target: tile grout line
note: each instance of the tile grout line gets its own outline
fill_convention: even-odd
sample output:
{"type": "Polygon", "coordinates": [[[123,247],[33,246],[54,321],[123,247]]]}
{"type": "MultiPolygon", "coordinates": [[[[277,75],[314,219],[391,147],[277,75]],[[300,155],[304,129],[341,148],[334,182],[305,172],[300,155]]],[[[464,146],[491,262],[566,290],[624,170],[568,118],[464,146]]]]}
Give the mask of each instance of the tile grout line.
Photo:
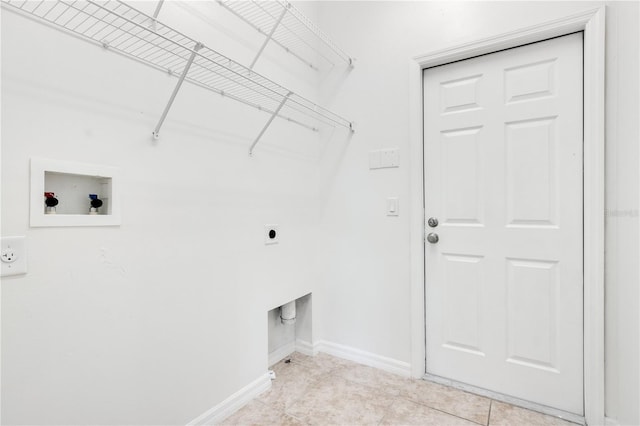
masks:
{"type": "MultiPolygon", "coordinates": [[[[306,392],[311,387],[321,382],[325,378],[329,376],[333,376],[334,371],[338,370],[341,367],[337,365],[329,368],[325,373],[319,374],[312,380],[308,383],[306,385],[302,393],[306,392]]],[[[284,415],[294,419],[304,424],[310,424],[303,419],[289,413],[289,409],[302,399],[303,395],[302,394],[291,400],[288,406],[283,406],[283,411],[284,415]]],[[[303,358],[298,360],[289,358],[291,364],[307,368],[319,367],[318,364],[311,362],[311,358],[309,359],[303,358]]],[[[277,363],[273,365],[279,364],[277,363]]]]}
{"type": "Polygon", "coordinates": [[[299,418],[289,413],[289,409],[295,405],[299,401],[303,398],[303,394],[308,391],[308,389],[319,382],[323,377],[320,375],[306,384],[300,395],[290,400],[288,406],[285,403],[283,406],[283,413],[288,416],[292,417],[304,423],[305,423],[303,419],[299,419],[299,418]]]}
{"type": "Polygon", "coordinates": [[[461,416],[456,414],[445,411],[439,408],[434,407],[423,402],[414,400],[410,398],[402,396],[403,395],[398,395],[398,397],[410,402],[420,405],[439,412],[450,416],[454,417],[482,426],[489,426],[478,422],[461,416]]]}
{"type": "Polygon", "coordinates": [[[385,412],[382,416],[380,420],[378,421],[377,426],[383,425],[382,424],[387,414],[386,410],[385,412]]]}
{"type": "MultiPolygon", "coordinates": [[[[389,413],[389,411],[393,404],[394,400],[399,397],[399,389],[395,387],[392,388],[398,391],[397,395],[389,393],[380,389],[380,387],[371,384],[358,382],[339,375],[340,370],[345,367],[349,367],[346,365],[336,365],[329,368],[325,373],[318,376],[312,384],[317,384],[323,379],[331,380],[334,379],[339,379],[356,386],[361,386],[379,394],[384,397],[388,397],[389,401],[384,411],[376,425],[380,425],[389,413]]],[[[305,365],[309,367],[313,367],[315,363],[303,360],[298,361],[298,365],[305,365]]],[[[286,407],[284,411],[285,414],[298,420],[302,420],[288,413],[286,407]]],[[[291,407],[296,403],[292,402],[291,407]]]]}
{"type": "Polygon", "coordinates": [[[487,421],[487,426],[489,426],[491,422],[491,414],[493,403],[494,402],[491,398],[490,402],[489,411],[487,421]]]}
{"type": "MultiPolygon", "coordinates": [[[[385,374],[396,375],[367,365],[367,371],[346,373],[353,368],[353,362],[341,363],[336,362],[332,359],[319,359],[315,361],[313,357],[303,356],[298,358],[294,355],[284,359],[270,368],[274,367],[288,359],[291,366],[298,367],[291,372],[303,380],[294,380],[297,390],[288,396],[293,398],[287,406],[277,407],[280,403],[276,401],[270,402],[254,399],[259,403],[257,407],[274,407],[287,418],[306,425],[311,425],[315,420],[308,416],[298,417],[305,412],[299,412],[298,416],[290,414],[290,410],[294,407],[319,384],[329,385],[337,379],[346,384],[357,386],[364,390],[375,392],[380,397],[379,406],[382,410],[378,421],[372,418],[372,424],[379,426],[383,425],[388,417],[392,422],[396,415],[393,411],[394,403],[404,401],[421,406],[438,413],[468,422],[469,426],[492,426],[493,403],[498,401],[463,390],[458,390],[462,393],[478,397],[485,400],[482,404],[472,403],[473,409],[468,413],[462,412],[471,416],[483,414],[488,400],[488,409],[485,420],[474,420],[444,410],[456,411],[456,406],[444,405],[444,409],[433,407],[439,402],[427,396],[426,401],[418,400],[421,395],[419,386],[414,389],[413,382],[419,382],[419,380],[407,378],[397,381],[389,379],[385,374]],[[367,375],[368,368],[378,371],[383,371],[383,375],[374,374],[367,375]],[[417,396],[415,401],[411,395],[417,396]]],[[[282,382],[284,387],[278,386],[276,397],[280,402],[283,393],[286,389],[287,379],[282,382]]],[[[292,378],[287,372],[285,378],[292,378]]]]}
{"type": "MultiPolygon", "coordinates": [[[[405,400],[428,408],[450,416],[482,426],[488,426],[488,424],[484,424],[443,410],[424,403],[420,401],[416,401],[410,398],[403,396],[400,388],[393,387],[398,391],[397,396],[381,390],[377,387],[371,384],[361,383],[335,374],[340,367],[336,367],[336,368],[326,374],[336,377],[338,377],[350,383],[365,387],[389,396],[391,400],[395,398],[400,398],[405,400]]],[[[383,421],[393,403],[393,401],[391,401],[378,425],[383,421]]],[[[492,400],[489,399],[490,402],[489,413],[490,414],[492,400]]],[[[477,395],[464,391],[461,391],[476,396],[477,395]]],[[[412,381],[416,379],[409,378],[408,381],[412,381]]],[[[489,416],[488,415],[487,421],[488,423],[489,416]]]]}
{"type": "Polygon", "coordinates": [[[285,408],[285,410],[283,412],[285,416],[289,417],[296,420],[297,421],[303,424],[308,424],[310,423],[306,422],[302,419],[293,415],[287,413],[285,408]]]}

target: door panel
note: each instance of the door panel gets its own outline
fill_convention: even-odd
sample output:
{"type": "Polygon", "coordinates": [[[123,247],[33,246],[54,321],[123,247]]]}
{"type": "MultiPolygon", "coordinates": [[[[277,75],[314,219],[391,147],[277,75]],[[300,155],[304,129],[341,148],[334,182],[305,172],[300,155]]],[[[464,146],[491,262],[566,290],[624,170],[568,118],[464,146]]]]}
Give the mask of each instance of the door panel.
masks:
{"type": "Polygon", "coordinates": [[[583,328],[582,168],[582,34],[579,33],[425,70],[424,75],[425,163],[425,216],[438,218],[440,225],[426,230],[440,235],[437,244],[425,243],[427,372],[486,389],[583,415],[583,328]]]}
{"type": "Polygon", "coordinates": [[[450,349],[483,355],[480,343],[480,331],[479,324],[480,314],[478,302],[483,288],[482,281],[483,271],[482,256],[468,256],[444,254],[445,284],[444,307],[444,345],[450,349]]]}
{"type": "Polygon", "coordinates": [[[557,179],[555,130],[554,125],[556,117],[546,117],[542,118],[505,124],[505,137],[507,157],[507,222],[510,226],[514,225],[521,226],[557,225],[557,219],[556,187],[557,179]]]}
{"type": "Polygon", "coordinates": [[[442,132],[442,153],[441,162],[444,166],[442,171],[443,199],[443,214],[442,219],[444,223],[473,224],[482,224],[481,215],[483,210],[481,204],[483,198],[480,193],[482,175],[479,155],[478,138],[481,127],[467,129],[442,132]]]}
{"type": "Polygon", "coordinates": [[[518,259],[507,259],[507,281],[508,307],[507,334],[508,356],[507,361],[529,367],[537,368],[558,373],[556,366],[556,331],[558,327],[556,314],[557,306],[557,271],[557,261],[537,261],[518,259]]]}

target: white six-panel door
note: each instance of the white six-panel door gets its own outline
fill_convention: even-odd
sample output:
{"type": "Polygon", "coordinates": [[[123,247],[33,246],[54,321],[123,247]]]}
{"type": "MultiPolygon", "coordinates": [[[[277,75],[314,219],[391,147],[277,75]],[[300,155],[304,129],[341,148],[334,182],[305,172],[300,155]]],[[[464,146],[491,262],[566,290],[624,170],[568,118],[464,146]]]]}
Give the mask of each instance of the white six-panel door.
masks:
{"type": "Polygon", "coordinates": [[[439,235],[436,243],[425,242],[427,373],[581,415],[583,411],[583,279],[582,32],[424,70],[425,216],[439,220],[436,227],[425,226],[428,232],[439,235]]]}

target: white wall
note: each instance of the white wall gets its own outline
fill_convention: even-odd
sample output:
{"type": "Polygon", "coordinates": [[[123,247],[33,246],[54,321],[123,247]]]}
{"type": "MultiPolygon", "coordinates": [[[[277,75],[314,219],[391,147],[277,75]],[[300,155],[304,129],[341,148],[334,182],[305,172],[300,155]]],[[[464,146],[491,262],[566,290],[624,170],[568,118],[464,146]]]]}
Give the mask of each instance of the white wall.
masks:
{"type": "MultiPolygon", "coordinates": [[[[4,424],[185,424],[267,372],[267,310],[313,291],[317,280],[313,270],[319,206],[318,195],[320,159],[332,155],[330,144],[343,145],[346,131],[324,144],[313,131],[284,122],[274,122],[250,159],[247,149],[269,116],[185,83],[156,142],[150,136],[175,84],[175,78],[2,9],[2,235],[27,235],[29,274],[2,280],[2,420],[4,424]],[[29,158],[36,157],[118,166],[121,174],[122,226],[101,228],[29,228],[29,158]],[[281,244],[264,246],[263,224],[280,224],[281,244]]],[[[215,2],[181,4],[166,2],[159,18],[245,64],[251,61],[262,40],[215,2]]],[[[256,67],[299,93],[314,98],[317,90],[316,75],[295,59],[270,47],[256,67]]],[[[156,2],[137,4],[151,14],[156,2]]]]}
{"type": "MultiPolygon", "coordinates": [[[[315,74],[288,56],[269,48],[256,69],[358,123],[358,131],[350,140],[341,130],[321,132],[321,137],[286,123],[275,123],[250,159],[245,152],[266,119],[263,114],[185,84],[156,143],[149,137],[176,79],[7,12],[2,11],[2,235],[27,235],[29,247],[29,275],[2,280],[2,421],[7,424],[171,424],[186,423],[266,372],[268,343],[267,310],[313,291],[313,337],[409,363],[411,359],[410,325],[409,196],[408,63],[412,56],[598,6],[603,2],[471,2],[302,2],[305,13],[317,16],[318,24],[357,60],[354,70],[315,74]],[[33,156],[119,166],[122,174],[122,226],[107,228],[28,228],[29,158],[33,156]],[[368,171],[368,150],[399,146],[401,168],[368,171]],[[263,246],[262,224],[279,223],[282,240],[278,246],[263,246]],[[385,216],[385,197],[399,196],[401,217],[385,216]]],[[[607,211],[607,414],[625,424],[640,424],[638,378],[638,205],[638,3],[607,3],[607,211]]],[[[159,18],[241,62],[249,63],[261,41],[214,2],[166,3],[159,18]]],[[[151,14],[156,2],[138,5],[151,14]]]]}
{"type": "MultiPolygon", "coordinates": [[[[346,79],[323,81],[323,93],[330,95],[329,106],[344,113],[357,122],[357,130],[337,168],[335,178],[323,192],[326,196],[321,225],[323,244],[321,252],[322,292],[314,292],[321,338],[406,362],[411,362],[410,321],[409,196],[420,195],[420,188],[410,188],[409,157],[409,59],[418,55],[601,6],[599,2],[321,2],[319,24],[347,51],[357,59],[355,68],[346,79]],[[402,166],[398,169],[368,170],[368,151],[393,146],[400,147],[402,166]],[[385,199],[392,196],[400,197],[400,217],[386,217],[385,199]]],[[[638,314],[639,297],[637,260],[640,256],[638,214],[639,201],[638,62],[639,42],[637,2],[607,2],[606,105],[607,109],[606,160],[607,219],[606,332],[606,414],[624,424],[640,424],[639,347],[640,324],[638,314]]]]}

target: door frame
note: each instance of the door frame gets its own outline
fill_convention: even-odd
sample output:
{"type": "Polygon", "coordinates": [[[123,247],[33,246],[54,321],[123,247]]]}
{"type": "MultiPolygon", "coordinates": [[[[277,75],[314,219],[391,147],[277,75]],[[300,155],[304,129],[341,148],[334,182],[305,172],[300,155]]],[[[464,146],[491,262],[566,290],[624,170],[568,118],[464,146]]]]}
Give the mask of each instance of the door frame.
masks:
{"type": "Polygon", "coordinates": [[[536,25],[417,56],[411,59],[409,68],[410,98],[410,167],[411,191],[410,195],[411,257],[411,371],[413,377],[423,377],[426,372],[425,281],[425,237],[423,130],[423,69],[544,40],[580,31],[584,32],[583,44],[584,54],[584,95],[583,99],[584,157],[583,191],[584,195],[584,263],[584,411],[587,424],[605,424],[604,341],[604,291],[605,173],[604,152],[605,142],[605,6],[552,20],[536,25]]]}

